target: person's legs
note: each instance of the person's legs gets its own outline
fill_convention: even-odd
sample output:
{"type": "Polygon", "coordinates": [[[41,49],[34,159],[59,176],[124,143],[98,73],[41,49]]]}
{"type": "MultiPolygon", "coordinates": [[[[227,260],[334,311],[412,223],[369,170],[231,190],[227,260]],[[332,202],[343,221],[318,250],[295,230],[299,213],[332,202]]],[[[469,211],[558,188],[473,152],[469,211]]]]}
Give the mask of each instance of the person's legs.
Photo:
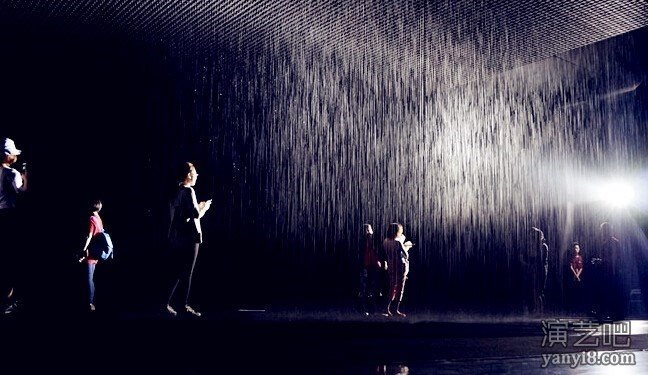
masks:
{"type": "Polygon", "coordinates": [[[184,265],[184,261],[182,255],[184,249],[178,246],[172,246],[171,253],[168,259],[168,280],[171,286],[170,291],[168,295],[166,309],[171,315],[176,316],[177,314],[176,310],[172,307],[173,303],[174,296],[177,289],[180,286],[182,277],[182,270],[184,265]]]}
{"type": "Polygon", "coordinates": [[[0,229],[2,236],[0,250],[0,304],[11,312],[12,305],[15,299],[15,293],[14,289],[15,285],[16,261],[16,252],[20,251],[16,247],[15,236],[17,235],[16,230],[16,218],[15,211],[11,209],[4,209],[0,211],[0,229]]]}
{"type": "Polygon", "coordinates": [[[360,273],[360,282],[358,296],[359,300],[360,308],[365,315],[368,315],[369,311],[368,310],[368,302],[367,304],[368,296],[367,283],[368,275],[368,270],[363,268],[360,273]]]}
{"type": "Polygon", "coordinates": [[[193,251],[187,252],[191,255],[190,267],[188,267],[188,272],[186,275],[186,280],[187,288],[185,296],[185,308],[188,312],[198,316],[202,315],[191,308],[189,304],[189,300],[192,282],[193,273],[197,259],[198,254],[199,250],[199,244],[197,243],[192,245],[193,251]]]}
{"type": "Polygon", "coordinates": [[[402,294],[404,286],[404,280],[406,276],[408,270],[403,263],[395,266],[391,268],[389,274],[390,286],[388,299],[388,303],[386,309],[386,315],[390,316],[392,315],[391,308],[392,303],[396,300],[397,304],[396,313],[400,315],[398,309],[402,298],[402,294]]]}
{"type": "Polygon", "coordinates": [[[400,316],[406,316],[406,314],[402,313],[400,310],[400,305],[403,297],[405,285],[407,278],[407,276],[403,276],[399,281],[400,281],[397,290],[396,288],[395,299],[397,301],[396,310],[396,314],[400,316]]]}
{"type": "Polygon", "coordinates": [[[400,304],[402,299],[402,295],[404,287],[404,276],[402,276],[391,285],[388,302],[386,309],[386,315],[390,316],[394,314],[391,311],[391,305],[396,301],[396,309],[395,313],[398,315],[403,315],[399,310],[400,304]]]}
{"type": "MultiPolygon", "coordinates": [[[[4,305],[10,301],[13,293],[13,289],[10,284],[10,280],[9,276],[10,270],[10,264],[9,257],[3,252],[0,256],[0,305],[4,305]]],[[[1,252],[7,251],[4,249],[0,249],[1,252]]]]}
{"type": "Polygon", "coordinates": [[[612,273],[608,271],[604,275],[603,279],[604,283],[602,290],[601,301],[601,317],[605,319],[608,318],[612,318],[615,306],[614,307],[615,299],[615,287],[614,283],[615,281],[612,273]]]}
{"type": "Polygon", "coordinates": [[[87,277],[88,297],[89,305],[91,310],[94,310],[94,299],[95,291],[94,274],[96,266],[95,262],[89,260],[85,263],[87,263],[87,277]]]}
{"type": "Polygon", "coordinates": [[[167,302],[167,306],[171,306],[172,304],[173,297],[178,286],[180,282],[180,278],[176,278],[172,285],[172,287],[170,292],[168,296],[167,302]]]}
{"type": "Polygon", "coordinates": [[[397,294],[399,282],[399,278],[397,270],[393,269],[388,272],[389,287],[387,299],[387,303],[385,309],[385,311],[383,315],[388,316],[392,316],[391,309],[391,304],[395,299],[397,294]]]}
{"type": "Polygon", "coordinates": [[[390,311],[393,300],[390,293],[390,295],[385,309],[385,312],[382,314],[385,316],[392,316],[391,309],[390,311]]]}
{"type": "Polygon", "coordinates": [[[379,291],[377,285],[377,271],[374,269],[369,269],[368,272],[367,284],[368,286],[367,297],[367,301],[366,308],[369,313],[376,313],[376,299],[379,294],[379,291]]]}

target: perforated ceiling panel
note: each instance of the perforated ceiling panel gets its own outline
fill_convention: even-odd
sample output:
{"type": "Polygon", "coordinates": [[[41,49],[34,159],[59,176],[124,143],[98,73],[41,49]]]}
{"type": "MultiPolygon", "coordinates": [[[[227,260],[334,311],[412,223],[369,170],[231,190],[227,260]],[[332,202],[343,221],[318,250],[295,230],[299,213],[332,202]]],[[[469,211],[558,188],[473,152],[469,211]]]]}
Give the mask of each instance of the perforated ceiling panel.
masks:
{"type": "Polygon", "coordinates": [[[184,53],[208,53],[222,43],[238,43],[255,48],[279,41],[284,46],[338,48],[374,57],[415,59],[435,64],[442,60],[447,63],[479,67],[499,71],[538,60],[640,28],[648,25],[648,4],[640,0],[575,0],[427,1],[380,0],[336,1],[274,0],[165,0],[151,1],[129,0],[73,0],[45,1],[7,0],[0,7],[3,16],[24,20],[53,20],[68,28],[92,27],[110,33],[124,33],[131,37],[170,46],[184,53]]]}

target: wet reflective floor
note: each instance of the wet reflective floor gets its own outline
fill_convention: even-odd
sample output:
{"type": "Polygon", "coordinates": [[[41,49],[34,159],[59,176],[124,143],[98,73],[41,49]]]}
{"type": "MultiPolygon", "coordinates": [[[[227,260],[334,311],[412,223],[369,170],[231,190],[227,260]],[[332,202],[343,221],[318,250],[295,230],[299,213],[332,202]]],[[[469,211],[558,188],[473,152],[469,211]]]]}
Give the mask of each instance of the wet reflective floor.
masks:
{"type": "Polygon", "coordinates": [[[593,321],[576,317],[539,318],[447,315],[409,316],[405,319],[390,319],[379,317],[342,316],[338,313],[298,314],[287,312],[238,311],[206,316],[200,319],[161,319],[157,316],[135,316],[112,319],[101,317],[81,318],[77,321],[49,317],[0,319],[2,338],[0,346],[7,359],[4,368],[13,367],[21,374],[44,370],[70,373],[85,372],[90,365],[97,372],[183,374],[518,374],[617,374],[648,374],[648,320],[631,320],[616,322],[593,321]]]}

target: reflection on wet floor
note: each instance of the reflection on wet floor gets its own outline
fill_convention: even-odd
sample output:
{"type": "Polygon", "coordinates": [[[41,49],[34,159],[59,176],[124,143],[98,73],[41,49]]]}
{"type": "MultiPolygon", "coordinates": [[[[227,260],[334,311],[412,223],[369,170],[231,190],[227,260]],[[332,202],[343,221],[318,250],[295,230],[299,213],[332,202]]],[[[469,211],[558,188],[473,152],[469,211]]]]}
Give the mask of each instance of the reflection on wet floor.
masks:
{"type": "Polygon", "coordinates": [[[597,356],[606,356],[611,362],[617,359],[620,361],[625,360],[626,364],[606,365],[597,365],[589,364],[580,356],[582,362],[575,364],[573,359],[560,364],[546,363],[542,356],[502,358],[493,358],[453,361],[445,360],[439,361],[404,363],[361,367],[357,366],[351,366],[347,368],[327,369],[336,374],[365,374],[388,375],[423,374],[523,374],[527,375],[540,374],[634,374],[648,374],[648,352],[644,351],[613,352],[607,351],[600,351],[597,356]]]}
{"type": "MultiPolygon", "coordinates": [[[[97,343],[100,352],[114,352],[110,365],[117,369],[127,366],[145,373],[211,374],[216,373],[258,374],[263,373],[298,374],[365,374],[369,375],[450,374],[623,374],[648,374],[648,331],[648,320],[626,320],[628,333],[616,337],[618,345],[631,340],[629,347],[617,347],[604,341],[606,333],[597,329],[606,322],[592,321],[597,328],[592,336],[599,339],[598,347],[575,347],[576,341],[582,338],[571,332],[566,336],[557,336],[543,345],[542,319],[529,319],[522,321],[503,320],[488,322],[486,318],[475,316],[471,323],[459,322],[390,320],[338,321],[330,317],[319,320],[278,320],[256,312],[247,312],[220,319],[162,321],[138,320],[93,327],[93,336],[105,338],[97,343]],[[610,365],[593,365],[586,361],[605,354],[610,365]]],[[[34,352],[35,343],[45,348],[52,361],[62,360],[71,349],[58,339],[65,336],[72,343],[81,342],[88,333],[80,326],[75,330],[64,324],[15,320],[0,327],[17,340],[0,343],[2,353],[20,356],[34,352]]],[[[581,318],[556,317],[543,320],[579,322],[581,318]]],[[[32,362],[20,362],[22,368],[32,362]]]]}
{"type": "Polygon", "coordinates": [[[407,366],[403,365],[394,365],[390,366],[384,365],[378,365],[375,369],[375,374],[378,375],[392,375],[390,374],[399,375],[408,375],[409,373],[409,369],[407,366]]]}

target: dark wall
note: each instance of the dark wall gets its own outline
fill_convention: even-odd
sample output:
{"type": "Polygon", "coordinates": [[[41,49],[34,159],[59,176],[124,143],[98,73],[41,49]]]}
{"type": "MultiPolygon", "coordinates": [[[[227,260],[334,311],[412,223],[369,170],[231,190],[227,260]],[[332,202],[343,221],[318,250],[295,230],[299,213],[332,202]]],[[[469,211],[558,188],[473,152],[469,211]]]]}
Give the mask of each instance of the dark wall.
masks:
{"type": "Polygon", "coordinates": [[[201,173],[197,191],[199,200],[213,199],[213,211],[203,219],[205,238],[196,274],[195,293],[198,305],[224,307],[262,305],[267,287],[264,271],[273,261],[263,257],[262,236],[257,236],[241,210],[232,171],[232,158],[222,149],[228,133],[215,114],[210,93],[196,91],[201,70],[198,62],[184,60],[167,49],[116,34],[107,35],[89,27],[71,30],[53,22],[20,23],[9,20],[0,27],[0,45],[2,49],[0,100],[2,104],[0,134],[14,139],[23,152],[19,160],[28,162],[30,188],[21,201],[26,217],[22,237],[33,268],[26,277],[29,287],[27,300],[37,305],[80,306],[84,267],[74,261],[87,233],[89,200],[99,198],[105,203],[101,216],[116,245],[116,260],[97,270],[97,303],[128,311],[157,307],[164,302],[169,285],[165,278],[166,234],[168,222],[168,202],[177,185],[173,172],[182,161],[193,161],[201,173]],[[206,107],[203,114],[193,110],[197,100],[206,107]]]}
{"type": "Polygon", "coordinates": [[[129,297],[147,278],[139,280],[134,265],[150,258],[155,246],[143,246],[151,243],[150,188],[153,184],[148,156],[149,140],[147,134],[147,105],[153,82],[162,66],[154,50],[116,38],[106,38],[87,30],[71,33],[62,31],[53,25],[35,26],[5,23],[0,31],[0,43],[3,49],[1,98],[2,104],[2,133],[14,139],[23,150],[21,161],[27,161],[30,175],[30,188],[23,200],[28,216],[23,236],[32,264],[39,272],[29,272],[34,300],[57,305],[76,300],[81,269],[72,259],[82,246],[87,227],[87,201],[99,197],[105,204],[102,214],[108,229],[115,237],[119,261],[114,265],[123,277],[115,278],[116,288],[129,297]]]}

